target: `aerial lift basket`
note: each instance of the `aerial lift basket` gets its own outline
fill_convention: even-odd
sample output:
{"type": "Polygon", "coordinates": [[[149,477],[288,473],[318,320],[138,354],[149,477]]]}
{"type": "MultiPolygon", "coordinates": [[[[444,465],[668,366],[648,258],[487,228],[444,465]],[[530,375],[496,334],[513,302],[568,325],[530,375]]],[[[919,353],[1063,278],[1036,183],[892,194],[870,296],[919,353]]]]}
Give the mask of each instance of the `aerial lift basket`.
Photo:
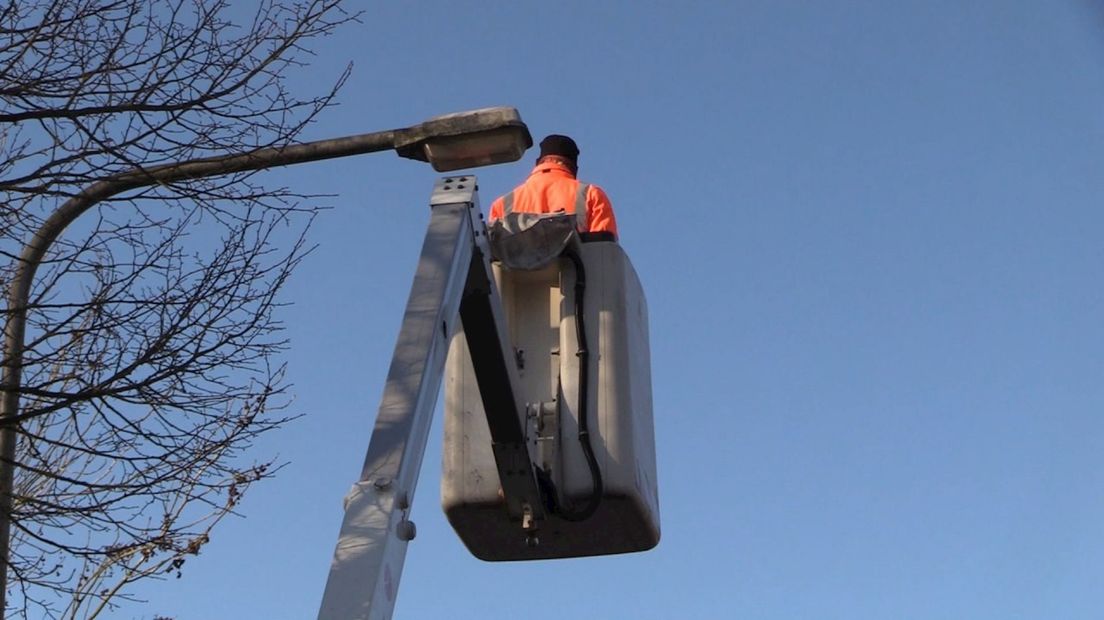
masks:
{"type": "Polygon", "coordinates": [[[445,437],[443,447],[442,504],[448,519],[468,549],[480,559],[495,561],[558,558],[645,551],[657,545],[660,535],[651,387],[647,307],[642,287],[627,255],[615,241],[577,242],[570,242],[585,268],[584,323],[589,353],[585,409],[589,428],[589,443],[600,474],[600,496],[592,497],[596,481],[579,432],[580,397],[579,346],[575,312],[576,269],[573,261],[561,256],[542,268],[510,269],[495,262],[494,276],[502,297],[520,380],[520,398],[526,406],[526,440],[532,443],[548,513],[535,535],[523,536],[515,518],[506,510],[489,430],[464,333],[458,331],[451,340],[445,374],[445,437]]]}

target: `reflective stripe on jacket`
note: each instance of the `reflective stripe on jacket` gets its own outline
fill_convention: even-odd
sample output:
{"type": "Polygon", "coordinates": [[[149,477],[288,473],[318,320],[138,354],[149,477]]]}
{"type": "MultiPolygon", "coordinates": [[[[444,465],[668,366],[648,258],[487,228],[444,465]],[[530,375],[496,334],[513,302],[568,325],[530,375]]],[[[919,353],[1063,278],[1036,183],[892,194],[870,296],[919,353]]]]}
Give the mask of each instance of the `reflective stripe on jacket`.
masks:
{"type": "Polygon", "coordinates": [[[492,203],[489,218],[491,223],[509,213],[575,213],[577,218],[577,228],[582,232],[608,232],[617,235],[616,222],[610,200],[600,187],[578,181],[567,167],[556,162],[546,162],[537,165],[524,183],[492,203]]]}

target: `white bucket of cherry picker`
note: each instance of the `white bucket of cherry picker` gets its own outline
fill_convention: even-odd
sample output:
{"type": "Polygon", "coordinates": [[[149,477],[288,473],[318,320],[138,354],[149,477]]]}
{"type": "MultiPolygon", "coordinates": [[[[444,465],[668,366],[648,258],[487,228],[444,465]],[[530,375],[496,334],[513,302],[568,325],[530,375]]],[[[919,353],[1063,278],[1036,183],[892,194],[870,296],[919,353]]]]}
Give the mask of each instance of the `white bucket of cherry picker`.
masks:
{"type": "Polygon", "coordinates": [[[581,257],[585,267],[584,321],[589,354],[587,414],[592,451],[601,474],[602,490],[596,509],[579,521],[579,506],[590,506],[595,479],[578,435],[580,379],[574,296],[575,270],[565,257],[538,271],[507,270],[495,263],[495,278],[501,294],[520,376],[520,399],[527,404],[527,433],[558,504],[539,526],[535,546],[506,510],[491,445],[491,438],[462,329],[452,338],[445,374],[445,435],[443,447],[442,505],[450,522],[471,553],[484,560],[524,560],[611,554],[648,550],[658,544],[660,534],[652,403],[647,307],[641,284],[626,254],[615,241],[581,243],[581,257]]]}

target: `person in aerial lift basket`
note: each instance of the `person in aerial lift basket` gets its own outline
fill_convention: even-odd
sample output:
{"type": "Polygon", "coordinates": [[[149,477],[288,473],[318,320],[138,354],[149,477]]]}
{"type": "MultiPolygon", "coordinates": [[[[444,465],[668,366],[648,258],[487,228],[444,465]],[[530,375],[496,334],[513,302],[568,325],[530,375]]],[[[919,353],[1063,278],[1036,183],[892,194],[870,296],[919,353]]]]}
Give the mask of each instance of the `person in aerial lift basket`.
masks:
{"type": "Polygon", "coordinates": [[[573,139],[564,135],[551,134],[540,142],[540,154],[532,171],[526,181],[507,194],[496,199],[491,205],[489,220],[492,224],[513,213],[540,214],[574,214],[577,228],[583,241],[596,240],[616,241],[617,237],[617,226],[611,202],[605,192],[597,185],[580,182],[577,178],[579,149],[573,139]]]}
{"type": "MultiPolygon", "coordinates": [[[[447,364],[445,441],[443,450],[442,505],[450,522],[472,554],[489,562],[577,557],[644,551],[659,543],[659,512],[656,476],[646,301],[635,271],[617,240],[617,225],[609,199],[600,188],[576,180],[579,147],[568,136],[552,135],[542,140],[536,165],[525,182],[492,203],[486,234],[509,341],[495,343],[515,350],[518,387],[511,386],[519,420],[528,454],[512,456],[493,442],[496,426],[510,421],[510,416],[486,415],[483,386],[492,394],[506,379],[478,382],[479,361],[470,354],[473,343],[484,344],[476,331],[452,340],[447,364]],[[521,489],[519,475],[536,478],[521,489]]],[[[510,367],[511,356],[506,353],[497,365],[510,367]]]]}
{"type": "MultiPolygon", "coordinates": [[[[550,470],[538,467],[534,470],[546,511],[571,522],[582,522],[595,514],[604,492],[602,474],[591,442],[587,410],[589,377],[591,373],[588,340],[586,336],[584,303],[586,284],[586,269],[582,256],[581,241],[616,241],[617,226],[611,203],[602,188],[576,180],[579,148],[569,136],[552,134],[542,140],[536,166],[524,183],[492,203],[488,231],[492,257],[508,270],[538,270],[563,257],[573,264],[574,309],[578,364],[578,435],[591,477],[591,492],[585,503],[577,506],[570,502],[562,504],[550,470]]],[[[499,497],[505,499],[501,487],[499,497]]]]}

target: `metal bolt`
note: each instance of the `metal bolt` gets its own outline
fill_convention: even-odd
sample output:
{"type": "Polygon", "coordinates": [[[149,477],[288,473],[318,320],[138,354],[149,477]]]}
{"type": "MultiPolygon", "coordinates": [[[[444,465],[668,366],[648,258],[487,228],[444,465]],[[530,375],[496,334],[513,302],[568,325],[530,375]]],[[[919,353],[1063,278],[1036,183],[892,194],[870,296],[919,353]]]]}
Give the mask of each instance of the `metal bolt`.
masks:
{"type": "Polygon", "coordinates": [[[396,535],[400,540],[409,542],[415,538],[417,533],[416,525],[412,521],[406,520],[401,520],[396,526],[396,535]]]}

